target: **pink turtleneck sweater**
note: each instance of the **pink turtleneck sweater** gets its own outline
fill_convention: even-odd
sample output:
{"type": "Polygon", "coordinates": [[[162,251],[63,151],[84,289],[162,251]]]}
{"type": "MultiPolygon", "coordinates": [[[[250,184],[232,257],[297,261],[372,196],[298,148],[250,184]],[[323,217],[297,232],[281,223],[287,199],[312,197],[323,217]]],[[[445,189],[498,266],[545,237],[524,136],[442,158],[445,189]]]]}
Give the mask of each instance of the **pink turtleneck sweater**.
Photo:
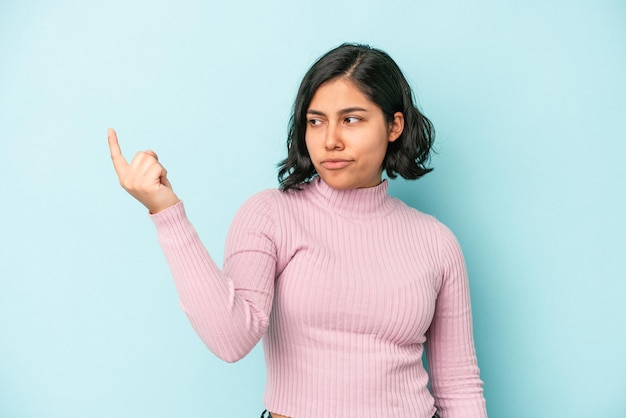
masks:
{"type": "Polygon", "coordinates": [[[460,247],[451,232],[438,221],[387,195],[387,181],[374,188],[340,191],[332,189],[317,177],[301,191],[266,190],[250,198],[237,213],[227,237],[223,270],[209,256],[180,204],[152,216],[157,228],[159,240],[171,269],[184,311],[207,348],[229,363],[244,357],[262,338],[267,368],[265,407],[275,413],[297,418],[393,417],[398,418],[431,418],[437,409],[442,418],[478,418],[487,417],[473,340],[470,302],[466,270],[460,247]],[[429,376],[422,363],[422,353],[426,345],[432,393],[427,387],[429,376]]]}

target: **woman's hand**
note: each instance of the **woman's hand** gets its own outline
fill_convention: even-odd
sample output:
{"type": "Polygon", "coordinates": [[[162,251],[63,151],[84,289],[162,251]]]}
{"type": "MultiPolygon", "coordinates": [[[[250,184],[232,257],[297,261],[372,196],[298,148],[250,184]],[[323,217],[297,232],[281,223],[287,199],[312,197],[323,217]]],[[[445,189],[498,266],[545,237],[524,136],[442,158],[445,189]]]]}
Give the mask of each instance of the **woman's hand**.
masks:
{"type": "Polygon", "coordinates": [[[180,201],[173,191],[170,183],[167,178],[167,172],[163,166],[159,163],[157,155],[152,151],[138,152],[129,164],[123,156],[118,141],[116,133],[113,129],[109,128],[108,133],[108,140],[112,161],[122,187],[145,206],[147,207],[150,213],[154,214],[174,205],[180,201]]]}

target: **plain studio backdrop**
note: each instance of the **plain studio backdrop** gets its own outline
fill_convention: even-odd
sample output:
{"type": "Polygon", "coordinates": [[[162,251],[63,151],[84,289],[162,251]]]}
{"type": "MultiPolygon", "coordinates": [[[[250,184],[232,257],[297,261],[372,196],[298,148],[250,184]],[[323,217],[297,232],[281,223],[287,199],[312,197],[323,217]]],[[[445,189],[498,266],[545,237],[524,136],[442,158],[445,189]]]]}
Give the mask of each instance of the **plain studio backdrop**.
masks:
{"type": "Polygon", "coordinates": [[[476,346],[491,418],[626,416],[626,199],[626,4],[622,1],[362,1],[91,1],[1,1],[0,15],[0,418],[254,417],[261,413],[265,369],[260,345],[242,362],[226,365],[212,355],[196,337],[178,305],[177,295],[146,210],[119,187],[107,153],[106,128],[116,127],[124,153],[129,159],[139,150],[154,149],[168,169],[173,185],[212,256],[221,264],[227,227],[242,201],[262,189],[276,187],[276,164],[285,154],[286,124],[301,76],[319,55],[345,41],[365,42],[387,51],[398,62],[415,90],[418,103],[437,128],[437,153],[431,161],[435,171],[417,182],[391,181],[390,192],[418,209],[436,216],[455,232],[464,250],[470,276],[476,346]]]}

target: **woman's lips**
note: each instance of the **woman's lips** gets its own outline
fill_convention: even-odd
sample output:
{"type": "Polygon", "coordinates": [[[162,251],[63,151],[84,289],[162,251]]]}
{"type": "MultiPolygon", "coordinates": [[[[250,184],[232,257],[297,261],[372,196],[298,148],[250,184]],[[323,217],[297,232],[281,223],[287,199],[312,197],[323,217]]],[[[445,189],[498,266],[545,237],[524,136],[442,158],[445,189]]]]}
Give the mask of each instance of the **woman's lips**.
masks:
{"type": "Polygon", "coordinates": [[[321,161],[321,165],[328,170],[336,170],[341,169],[347,166],[352,162],[351,160],[335,159],[329,159],[321,161]]]}

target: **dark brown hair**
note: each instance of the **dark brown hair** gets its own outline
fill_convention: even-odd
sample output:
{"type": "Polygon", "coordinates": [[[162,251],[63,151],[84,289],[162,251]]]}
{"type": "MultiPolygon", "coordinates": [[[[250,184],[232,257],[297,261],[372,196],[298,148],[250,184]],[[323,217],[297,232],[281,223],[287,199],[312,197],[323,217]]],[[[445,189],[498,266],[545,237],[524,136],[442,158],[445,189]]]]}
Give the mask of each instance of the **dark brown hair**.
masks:
{"type": "Polygon", "coordinates": [[[405,122],[403,133],[396,141],[389,143],[383,162],[383,167],[388,177],[393,178],[399,175],[406,179],[414,180],[433,170],[425,166],[429,159],[434,137],[434,129],[432,124],[418,109],[414,102],[412,90],[400,69],[390,56],[384,52],[366,45],[356,44],[343,44],[320,57],[306,73],[299,88],[290,118],[287,145],[288,155],[279,165],[278,178],[281,190],[299,189],[302,184],[308,182],[317,174],[306,147],[305,138],[307,122],[306,113],[313,96],[322,84],[339,77],[347,78],[370,100],[380,107],[387,121],[392,122],[394,113],[399,112],[403,114],[405,122]]]}

